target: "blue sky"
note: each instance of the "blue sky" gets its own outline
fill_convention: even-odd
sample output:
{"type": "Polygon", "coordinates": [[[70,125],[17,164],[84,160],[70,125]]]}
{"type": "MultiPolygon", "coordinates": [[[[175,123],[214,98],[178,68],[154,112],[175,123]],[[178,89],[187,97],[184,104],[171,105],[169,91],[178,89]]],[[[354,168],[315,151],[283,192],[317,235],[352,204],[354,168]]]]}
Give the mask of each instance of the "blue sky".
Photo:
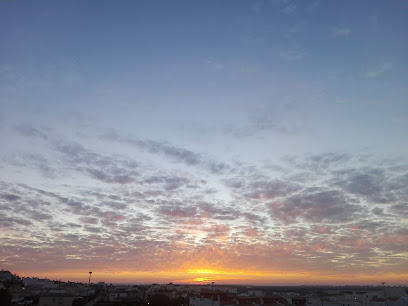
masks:
{"type": "Polygon", "coordinates": [[[0,141],[1,227],[0,241],[8,247],[0,252],[0,265],[19,272],[65,277],[67,268],[84,267],[106,272],[113,269],[128,273],[160,271],[169,273],[157,280],[187,281],[185,274],[172,279],[168,275],[198,269],[212,270],[214,279],[227,281],[233,270],[247,276],[241,279],[230,277],[230,281],[271,283],[285,273],[294,277],[280,280],[291,284],[298,275],[314,275],[313,282],[377,282],[375,275],[386,272],[391,282],[400,282],[406,276],[407,244],[408,162],[408,105],[407,101],[408,41],[406,37],[408,3],[401,1],[340,2],[273,0],[269,1],[93,1],[87,2],[13,1],[0,3],[0,141]],[[85,241],[95,253],[104,245],[105,258],[121,258],[121,264],[87,256],[81,247],[85,241]],[[164,262],[163,249],[173,254],[174,269],[158,268],[158,262],[164,262]],[[218,250],[220,259],[214,264],[201,248],[218,250]],[[71,253],[53,252],[59,244],[76,246],[71,253]],[[37,248],[48,250],[50,263],[36,253],[37,248]],[[131,258],[145,258],[142,264],[132,264],[131,258]],[[176,259],[181,254],[188,254],[185,264],[176,259]],[[12,256],[23,249],[21,262],[12,256]],[[272,264],[273,258],[281,258],[283,265],[272,264]],[[185,242],[174,248],[175,241],[185,242]]]}

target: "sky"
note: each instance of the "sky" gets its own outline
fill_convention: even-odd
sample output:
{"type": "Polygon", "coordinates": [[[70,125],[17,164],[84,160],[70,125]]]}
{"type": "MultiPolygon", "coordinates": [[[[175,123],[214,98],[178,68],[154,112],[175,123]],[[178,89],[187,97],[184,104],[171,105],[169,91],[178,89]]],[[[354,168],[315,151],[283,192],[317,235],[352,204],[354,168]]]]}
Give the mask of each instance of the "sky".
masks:
{"type": "Polygon", "coordinates": [[[0,268],[19,275],[86,282],[91,270],[93,281],[147,283],[286,284],[408,284],[408,60],[408,1],[295,1],[291,0],[159,1],[41,1],[2,1],[0,6],[0,268]]]}

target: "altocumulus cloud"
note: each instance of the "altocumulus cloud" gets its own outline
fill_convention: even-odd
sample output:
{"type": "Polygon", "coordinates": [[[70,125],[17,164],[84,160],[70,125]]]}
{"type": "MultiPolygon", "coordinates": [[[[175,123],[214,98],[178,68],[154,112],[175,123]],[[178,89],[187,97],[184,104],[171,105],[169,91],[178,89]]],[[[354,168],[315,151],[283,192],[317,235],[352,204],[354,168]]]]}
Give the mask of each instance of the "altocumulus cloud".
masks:
{"type": "Polygon", "coordinates": [[[169,262],[181,269],[188,269],[193,261],[215,269],[239,269],[280,270],[283,262],[294,271],[304,262],[314,269],[341,271],[364,260],[377,272],[388,270],[397,271],[407,245],[405,223],[408,173],[406,160],[378,162],[376,167],[371,166],[373,158],[364,159],[344,152],[329,152],[316,155],[287,157],[282,160],[278,171],[271,175],[268,168],[238,161],[225,162],[206,158],[204,154],[168,144],[150,140],[139,141],[137,137],[121,138],[116,136],[96,138],[109,148],[103,152],[79,139],[73,140],[44,130],[40,133],[26,126],[16,130],[23,137],[35,138],[48,155],[41,163],[38,158],[25,158],[23,163],[16,163],[9,159],[2,159],[4,166],[14,169],[37,169],[49,186],[54,188],[2,182],[0,221],[2,229],[13,233],[2,240],[1,256],[6,262],[18,251],[20,259],[7,267],[11,269],[17,265],[30,271],[34,269],[33,262],[39,263],[36,267],[46,266],[50,259],[52,268],[97,266],[101,269],[108,261],[117,269],[132,269],[142,271],[158,271],[169,266],[169,262]],[[132,148],[131,157],[115,154],[115,148],[109,144],[126,145],[132,148]],[[53,169],[62,184],[53,184],[53,179],[39,168],[40,163],[53,169]],[[150,157],[160,156],[170,167],[162,167],[163,160],[154,164],[155,158],[143,159],[146,154],[150,157]],[[85,184],[73,184],[69,177],[74,177],[85,184]],[[47,253],[48,259],[44,260],[38,249],[47,253]],[[376,266],[381,259],[384,265],[376,266]]]}

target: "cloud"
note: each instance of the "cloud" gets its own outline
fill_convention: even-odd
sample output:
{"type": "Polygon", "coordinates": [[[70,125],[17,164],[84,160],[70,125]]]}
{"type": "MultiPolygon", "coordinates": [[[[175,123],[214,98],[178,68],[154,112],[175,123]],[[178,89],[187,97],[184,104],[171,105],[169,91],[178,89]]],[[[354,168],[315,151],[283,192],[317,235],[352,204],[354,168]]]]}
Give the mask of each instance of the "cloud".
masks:
{"type": "Polygon", "coordinates": [[[191,218],[195,216],[197,212],[197,211],[196,207],[183,205],[183,203],[176,203],[172,202],[174,203],[168,203],[160,205],[160,207],[158,210],[159,213],[168,217],[175,218],[191,218]]]}
{"type": "Polygon", "coordinates": [[[275,130],[282,134],[292,134],[298,131],[300,127],[298,125],[287,122],[283,122],[277,118],[274,114],[266,112],[258,115],[251,118],[250,123],[249,132],[252,129],[258,131],[271,130],[275,130]]]}
{"type": "Polygon", "coordinates": [[[2,229],[9,228],[15,228],[15,225],[19,225],[28,226],[32,225],[32,223],[31,221],[24,218],[12,216],[7,216],[6,214],[2,213],[0,213],[0,228],[4,228],[2,229]]]}
{"type": "Polygon", "coordinates": [[[284,182],[277,180],[271,181],[259,181],[251,182],[248,186],[249,191],[246,196],[253,199],[273,199],[277,197],[281,197],[299,190],[300,186],[286,182],[284,182]]]}
{"type": "Polygon", "coordinates": [[[389,208],[390,211],[399,217],[407,219],[408,217],[408,203],[401,203],[393,205],[389,208]]]}
{"type": "Polygon", "coordinates": [[[213,68],[215,71],[219,71],[224,70],[225,64],[220,61],[215,60],[211,59],[206,59],[202,62],[207,65],[213,68]]]}
{"type": "Polygon", "coordinates": [[[205,157],[201,154],[190,150],[172,145],[168,143],[151,140],[143,140],[133,137],[129,137],[125,139],[121,138],[117,133],[110,131],[108,132],[110,133],[102,135],[102,138],[121,143],[129,144],[152,154],[163,156],[175,162],[182,163],[188,166],[193,166],[202,168],[207,170],[214,174],[221,174],[230,170],[231,166],[224,162],[215,161],[205,157]]]}
{"type": "Polygon", "coordinates": [[[301,194],[297,194],[286,198],[280,201],[275,201],[268,204],[271,213],[271,217],[284,224],[292,224],[302,220],[306,222],[319,223],[336,222],[343,222],[352,220],[354,215],[361,210],[358,205],[351,204],[349,203],[345,194],[337,190],[318,190],[313,189],[309,190],[304,190],[301,194]]]}
{"type": "Polygon", "coordinates": [[[113,211],[104,211],[100,213],[97,215],[108,221],[122,221],[126,218],[121,214],[119,214],[113,211]]]}
{"type": "Polygon", "coordinates": [[[330,37],[334,38],[341,37],[347,37],[351,34],[351,30],[349,28],[343,27],[335,27],[333,28],[332,28],[330,33],[330,37]]]}
{"type": "Polygon", "coordinates": [[[328,152],[315,155],[304,156],[300,158],[295,156],[288,156],[282,160],[286,163],[286,169],[293,168],[297,173],[287,177],[292,181],[301,184],[324,178],[324,181],[319,183],[330,188],[340,189],[348,194],[357,202],[369,204],[385,204],[398,203],[405,200],[408,195],[408,178],[407,169],[398,162],[397,164],[393,160],[384,161],[374,160],[370,157],[357,155],[341,152],[328,152]],[[371,165],[378,165],[376,168],[371,165]]]}
{"type": "Polygon", "coordinates": [[[78,142],[64,140],[60,139],[60,140],[54,142],[54,149],[58,151],[59,152],[64,154],[66,158],[74,162],[75,163],[80,163],[89,161],[96,157],[98,157],[98,155],[93,155],[87,152],[82,144],[76,143],[78,142]]]}
{"type": "Polygon", "coordinates": [[[211,173],[216,174],[222,174],[227,172],[230,170],[232,170],[232,166],[224,162],[217,162],[209,161],[207,164],[207,166],[211,173]]]}
{"type": "Polygon", "coordinates": [[[311,231],[318,234],[325,235],[332,234],[333,232],[333,226],[329,226],[325,225],[325,226],[318,225],[314,225],[311,227],[311,231]]]}
{"type": "Polygon", "coordinates": [[[5,193],[1,194],[0,193],[0,198],[4,199],[8,201],[16,201],[21,199],[21,197],[17,195],[5,193]]]}
{"type": "Polygon", "coordinates": [[[173,176],[175,177],[163,176],[151,176],[144,178],[142,182],[140,183],[149,184],[158,184],[163,185],[164,189],[168,191],[175,190],[184,186],[187,186],[190,182],[191,181],[184,177],[173,176]]]}
{"type": "Polygon", "coordinates": [[[376,241],[380,248],[383,250],[394,252],[397,250],[401,252],[401,253],[405,252],[405,251],[408,246],[408,229],[406,228],[401,228],[399,229],[393,233],[385,234],[380,236],[376,241]],[[400,246],[398,247],[395,246],[400,246]]]}
{"type": "Polygon", "coordinates": [[[231,188],[235,189],[235,192],[239,193],[243,196],[249,199],[260,200],[269,200],[274,199],[280,197],[284,197],[289,195],[300,190],[302,188],[297,184],[296,184],[279,180],[266,180],[254,179],[256,180],[233,178],[225,181],[227,186],[231,188]]]}
{"type": "MultiPolygon", "coordinates": [[[[127,184],[137,181],[139,174],[135,169],[139,166],[133,159],[121,159],[116,157],[106,156],[90,151],[80,143],[63,138],[50,137],[42,131],[28,125],[21,125],[14,128],[25,137],[35,137],[47,140],[47,143],[51,149],[62,154],[63,160],[68,170],[73,170],[87,174],[91,178],[107,183],[127,184]]],[[[23,160],[26,166],[32,166],[38,169],[44,176],[53,178],[61,174],[54,168],[50,164],[43,154],[33,153],[22,153],[13,158],[15,159],[18,157],[23,160]]]]}
{"type": "Polygon", "coordinates": [[[307,22],[303,21],[304,22],[300,22],[292,26],[287,30],[283,33],[284,38],[289,39],[293,38],[296,34],[300,32],[307,24],[307,22]]]}
{"type": "MultiPolygon", "coordinates": [[[[53,211],[49,209],[48,202],[44,201],[34,198],[28,198],[6,192],[1,194],[0,195],[0,207],[2,211],[8,212],[9,216],[3,215],[2,219],[4,223],[4,227],[13,227],[13,223],[19,225],[23,226],[27,226],[31,225],[35,221],[40,222],[53,219],[53,211]],[[48,209],[46,212],[43,207],[47,207],[48,209]]],[[[11,188],[14,192],[19,193],[20,189],[15,187],[11,188]]],[[[8,191],[9,187],[7,186],[2,188],[8,191]]],[[[17,230],[20,228],[14,228],[17,230]]]]}
{"type": "Polygon", "coordinates": [[[258,225],[264,224],[268,221],[266,217],[252,212],[245,212],[241,215],[251,224],[258,225]]]}
{"type": "Polygon", "coordinates": [[[91,224],[95,225],[99,223],[99,219],[95,217],[82,217],[78,219],[83,223],[87,224],[91,224]]]}
{"type": "Polygon", "coordinates": [[[351,154],[342,152],[328,152],[312,155],[307,156],[302,159],[298,159],[294,156],[288,156],[283,159],[287,163],[300,169],[314,172],[329,171],[333,171],[333,168],[343,168],[345,164],[353,159],[353,157],[351,154]]]}
{"type": "Polygon", "coordinates": [[[285,6],[282,10],[283,13],[287,14],[291,14],[295,12],[296,10],[296,5],[292,4],[285,6]]]}
{"type": "Polygon", "coordinates": [[[123,168],[111,169],[107,170],[107,169],[102,170],[98,169],[87,168],[86,167],[85,172],[89,174],[89,176],[95,179],[108,183],[126,184],[131,183],[137,181],[137,176],[138,172],[134,171],[129,171],[123,168]]]}
{"type": "Polygon", "coordinates": [[[331,164],[336,163],[344,163],[350,160],[351,159],[351,155],[346,153],[340,153],[326,152],[328,153],[323,153],[311,156],[309,158],[314,164],[318,164],[320,168],[321,167],[326,167],[331,164]]]}
{"type": "Polygon", "coordinates": [[[17,125],[14,127],[16,131],[22,135],[22,136],[30,138],[41,138],[45,140],[49,139],[48,138],[47,134],[43,131],[46,131],[50,129],[44,128],[41,130],[30,125],[17,125]]]}
{"type": "Polygon", "coordinates": [[[307,8],[307,9],[312,11],[313,10],[317,9],[319,7],[320,3],[319,1],[315,1],[311,3],[310,3],[307,8]]]}
{"type": "Polygon", "coordinates": [[[29,168],[31,167],[38,170],[45,177],[51,178],[55,178],[57,173],[55,168],[52,166],[50,161],[46,158],[44,154],[33,152],[28,153],[24,152],[18,152],[8,157],[7,156],[6,160],[8,164],[13,165],[19,167],[25,167],[29,168]]]}
{"type": "MultiPolygon", "coordinates": [[[[238,201],[228,204],[224,202],[191,202],[185,197],[178,199],[151,198],[151,202],[143,201],[137,204],[131,202],[119,211],[109,208],[109,201],[126,201],[133,198],[130,191],[116,189],[116,195],[108,191],[98,191],[94,188],[68,195],[15,185],[3,186],[2,200],[6,202],[9,194],[23,195],[14,201],[24,205],[30,200],[41,201],[40,205],[51,202],[51,209],[61,211],[71,221],[52,220],[39,216],[29,221],[30,212],[24,217],[4,217],[0,211],[0,224],[8,229],[12,228],[17,236],[17,227],[24,227],[28,237],[2,239],[1,257],[6,258],[18,252],[19,257],[17,265],[31,270],[34,260],[37,268],[47,263],[47,269],[85,267],[90,264],[102,271],[109,260],[111,268],[119,271],[132,269],[152,272],[168,269],[169,263],[182,269],[188,269],[191,262],[211,268],[248,269],[263,271],[274,268],[278,272],[283,262],[291,269],[295,269],[299,262],[307,262],[308,267],[346,271],[342,264],[353,265],[364,259],[368,262],[374,262],[376,254],[371,251],[373,247],[391,252],[398,246],[406,247],[406,242],[403,238],[404,233],[392,219],[379,222],[361,221],[361,207],[348,202],[343,192],[339,191],[315,188],[293,194],[284,192],[285,187],[282,181],[241,178],[231,186],[232,193],[246,194],[246,185],[256,189],[281,190],[279,199],[265,200],[268,210],[247,206],[246,202],[238,201]],[[41,258],[45,251],[47,255],[46,261],[41,258]],[[270,219],[281,225],[276,227],[270,219]],[[365,238],[366,233],[371,235],[370,239],[365,238]],[[335,266],[331,260],[336,259],[335,266]],[[254,184],[250,182],[263,182],[254,184]]],[[[157,184],[163,184],[168,176],[158,176],[157,184]]],[[[393,257],[389,255],[381,258],[385,261],[393,257]]],[[[365,211],[364,215],[369,217],[369,212],[365,211]]]]}
{"type": "Polygon", "coordinates": [[[135,161],[127,159],[121,159],[114,157],[106,156],[87,150],[83,145],[76,142],[61,139],[53,142],[53,147],[55,150],[63,155],[66,165],[72,169],[86,174],[90,177],[97,180],[107,183],[128,184],[137,181],[139,177],[139,172],[135,169],[139,166],[135,161]]]}
{"type": "MultiPolygon", "coordinates": [[[[203,154],[174,144],[133,137],[125,138],[113,132],[106,138],[86,139],[57,138],[44,131],[46,138],[28,127],[24,137],[35,137],[47,146],[47,156],[31,152],[23,153],[18,159],[26,165],[47,165],[61,176],[72,176],[76,181],[67,180],[62,183],[50,179],[35,185],[39,187],[0,182],[0,225],[10,234],[1,236],[0,258],[8,259],[18,251],[19,257],[8,267],[32,270],[36,267],[81,269],[91,265],[103,271],[108,260],[115,271],[167,271],[168,267],[191,268],[192,263],[226,270],[235,268],[261,272],[266,269],[287,272],[307,265],[309,272],[318,269],[351,273],[349,266],[355,266],[365,259],[365,268],[373,266],[375,273],[385,271],[384,264],[374,266],[380,261],[391,262],[406,245],[402,222],[406,213],[406,200],[408,193],[408,167],[405,159],[396,162],[378,161],[372,157],[364,159],[346,152],[327,152],[318,154],[293,156],[279,162],[279,171],[255,163],[224,161],[220,158],[208,158],[203,154]],[[113,154],[124,146],[132,156],[113,154]]],[[[281,122],[270,113],[253,117],[247,122],[255,130],[279,130],[281,122]]]]}
{"type": "Polygon", "coordinates": [[[266,111],[255,115],[248,117],[248,123],[242,127],[227,126],[224,130],[225,134],[228,134],[238,138],[247,137],[266,131],[273,131],[283,135],[290,135],[298,133],[302,129],[302,124],[299,122],[284,121],[275,114],[276,113],[266,111]]]}
{"type": "Polygon", "coordinates": [[[379,216],[383,216],[384,214],[384,208],[376,207],[372,209],[372,213],[375,215],[379,216]]]}
{"type": "Polygon", "coordinates": [[[208,219],[225,220],[235,220],[239,218],[240,216],[240,209],[237,207],[232,207],[224,205],[217,204],[206,202],[200,202],[198,205],[200,212],[200,217],[208,219]]]}
{"type": "Polygon", "coordinates": [[[201,155],[185,149],[172,146],[168,144],[150,140],[141,140],[131,138],[127,139],[128,144],[129,143],[137,146],[150,152],[151,153],[164,155],[176,161],[183,162],[189,165],[195,165],[199,164],[202,160],[201,155]]]}
{"type": "Polygon", "coordinates": [[[383,204],[392,202],[396,200],[394,191],[400,188],[390,183],[384,170],[379,168],[368,168],[359,170],[353,169],[336,171],[333,180],[333,185],[341,188],[345,191],[352,194],[361,196],[371,202],[383,204]]]}
{"type": "Polygon", "coordinates": [[[291,48],[284,51],[283,51],[279,54],[281,58],[285,59],[289,61],[297,61],[301,60],[306,56],[306,52],[304,49],[300,48],[291,48]]]}
{"type": "Polygon", "coordinates": [[[392,68],[392,64],[391,62],[387,62],[370,71],[366,72],[366,77],[369,78],[376,78],[380,76],[387,71],[391,70],[392,68]]]}
{"type": "Polygon", "coordinates": [[[49,220],[53,219],[53,215],[47,213],[26,208],[24,211],[24,214],[27,215],[30,220],[42,221],[43,220],[49,220]]]}
{"type": "Polygon", "coordinates": [[[291,1],[289,0],[269,0],[269,4],[270,3],[274,5],[284,5],[289,3],[291,1]]]}
{"type": "Polygon", "coordinates": [[[255,13],[259,14],[263,9],[265,4],[263,1],[258,1],[256,2],[252,5],[251,10],[255,13]]]}

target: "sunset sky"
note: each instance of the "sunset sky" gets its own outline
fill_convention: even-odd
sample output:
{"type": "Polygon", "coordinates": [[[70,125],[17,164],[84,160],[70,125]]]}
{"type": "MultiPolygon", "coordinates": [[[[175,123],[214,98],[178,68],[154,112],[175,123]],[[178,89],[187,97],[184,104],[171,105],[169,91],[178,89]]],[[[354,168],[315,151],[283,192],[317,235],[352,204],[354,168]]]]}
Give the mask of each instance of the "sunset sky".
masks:
{"type": "Polygon", "coordinates": [[[335,1],[247,0],[203,1],[41,1],[1,1],[0,6],[0,268],[20,275],[86,282],[91,270],[93,282],[177,283],[272,284],[408,284],[408,1],[335,1]]]}

